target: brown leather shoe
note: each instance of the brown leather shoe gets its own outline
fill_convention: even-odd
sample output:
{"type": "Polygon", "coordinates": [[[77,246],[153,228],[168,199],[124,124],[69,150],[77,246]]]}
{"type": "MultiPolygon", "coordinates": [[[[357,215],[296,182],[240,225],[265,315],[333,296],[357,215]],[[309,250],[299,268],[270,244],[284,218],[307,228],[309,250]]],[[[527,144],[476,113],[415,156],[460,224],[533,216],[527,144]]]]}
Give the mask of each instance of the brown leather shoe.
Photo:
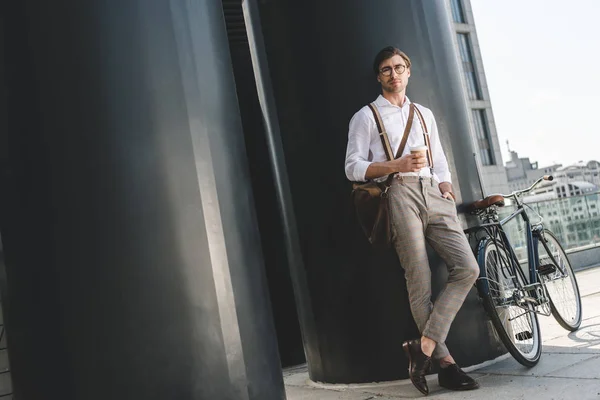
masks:
{"type": "Polygon", "coordinates": [[[403,349],[407,356],[409,361],[409,366],[408,368],[411,381],[416,388],[422,393],[426,395],[429,393],[427,382],[425,377],[431,366],[431,358],[427,356],[422,352],[420,339],[403,342],[403,349]]]}
{"type": "Polygon", "coordinates": [[[470,377],[456,364],[452,364],[445,368],[440,368],[438,375],[438,381],[439,385],[445,388],[452,390],[471,390],[479,388],[479,384],[474,379],[470,377]]]}

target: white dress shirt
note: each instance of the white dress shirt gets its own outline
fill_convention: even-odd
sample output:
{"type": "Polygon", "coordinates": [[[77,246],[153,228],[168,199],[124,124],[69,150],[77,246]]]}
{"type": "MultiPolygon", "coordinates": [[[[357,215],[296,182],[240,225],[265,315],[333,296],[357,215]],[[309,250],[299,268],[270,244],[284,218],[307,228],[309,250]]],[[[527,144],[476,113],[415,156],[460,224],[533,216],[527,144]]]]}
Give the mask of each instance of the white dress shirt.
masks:
{"type": "MultiPolygon", "coordinates": [[[[364,106],[352,118],[349,125],[348,142],[345,165],[345,170],[347,178],[352,181],[366,181],[365,174],[370,164],[374,162],[383,162],[387,160],[372,111],[368,106],[364,106]]],[[[408,118],[410,101],[407,96],[402,108],[392,104],[381,95],[374,102],[382,118],[394,156],[398,150],[408,118]]],[[[429,109],[415,103],[423,116],[430,135],[430,141],[432,156],[434,161],[433,178],[439,182],[451,182],[451,175],[445,155],[442,148],[434,115],[429,109]]],[[[415,112],[412,125],[403,155],[410,153],[410,147],[424,145],[424,132],[415,112]]],[[[430,167],[426,167],[417,172],[398,173],[398,175],[431,177],[430,167]]]]}

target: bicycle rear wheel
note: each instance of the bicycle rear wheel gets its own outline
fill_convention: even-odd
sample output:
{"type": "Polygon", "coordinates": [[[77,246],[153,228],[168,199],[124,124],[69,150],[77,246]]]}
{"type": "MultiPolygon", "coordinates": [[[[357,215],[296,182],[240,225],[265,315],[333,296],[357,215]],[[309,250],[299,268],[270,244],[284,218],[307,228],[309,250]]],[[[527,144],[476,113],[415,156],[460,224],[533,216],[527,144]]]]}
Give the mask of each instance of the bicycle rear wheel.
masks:
{"type": "Polygon", "coordinates": [[[515,359],[524,366],[531,367],[538,363],[541,353],[541,334],[537,315],[534,307],[529,301],[524,301],[522,288],[525,283],[525,279],[520,267],[513,267],[511,257],[502,244],[488,239],[481,247],[478,255],[480,267],[484,270],[486,275],[479,285],[481,295],[484,301],[484,305],[501,340],[506,348],[515,359]]]}
{"type": "Polygon", "coordinates": [[[567,330],[574,331],[578,329],[582,320],[582,305],[578,286],[574,272],[566,254],[556,237],[551,231],[544,229],[539,249],[540,271],[540,280],[546,288],[550,302],[552,314],[560,325],[567,330]],[[548,268],[548,266],[554,266],[554,268],[548,268]]]}

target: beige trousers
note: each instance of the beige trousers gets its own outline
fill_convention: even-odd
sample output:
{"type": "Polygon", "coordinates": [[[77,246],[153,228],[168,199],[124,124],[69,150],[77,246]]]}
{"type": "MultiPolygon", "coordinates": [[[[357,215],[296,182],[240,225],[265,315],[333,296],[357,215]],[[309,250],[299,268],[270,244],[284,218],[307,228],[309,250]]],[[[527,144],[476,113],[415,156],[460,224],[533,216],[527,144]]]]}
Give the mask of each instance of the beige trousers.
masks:
{"type": "Polygon", "coordinates": [[[393,243],[405,273],[411,311],[418,328],[422,335],[438,342],[432,358],[439,359],[449,355],[445,341],[452,323],[479,274],[479,268],[456,213],[456,207],[453,199],[444,199],[439,191],[438,183],[430,178],[411,177],[395,177],[389,192],[393,239],[393,243]],[[446,263],[449,275],[447,283],[433,305],[431,290],[431,272],[426,251],[426,241],[446,263]]]}

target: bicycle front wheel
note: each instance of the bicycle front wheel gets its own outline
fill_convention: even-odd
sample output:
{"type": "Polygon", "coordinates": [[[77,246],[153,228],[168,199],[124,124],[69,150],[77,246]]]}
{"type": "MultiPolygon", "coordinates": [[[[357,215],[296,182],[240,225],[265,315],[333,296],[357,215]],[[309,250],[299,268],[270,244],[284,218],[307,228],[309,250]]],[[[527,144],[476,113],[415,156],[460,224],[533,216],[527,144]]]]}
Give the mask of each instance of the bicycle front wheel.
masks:
{"type": "Polygon", "coordinates": [[[567,330],[574,331],[578,329],[582,320],[582,305],[578,286],[574,272],[566,254],[556,237],[551,231],[544,229],[539,249],[540,273],[540,280],[546,287],[550,303],[552,314],[560,325],[567,330]]]}
{"type": "Polygon", "coordinates": [[[537,315],[532,304],[524,299],[522,288],[525,284],[525,278],[519,266],[514,264],[512,259],[502,243],[492,241],[488,239],[481,247],[479,253],[480,266],[484,269],[486,275],[480,284],[484,305],[501,340],[506,348],[515,359],[524,366],[531,367],[537,364],[541,355],[541,334],[537,315]]]}

